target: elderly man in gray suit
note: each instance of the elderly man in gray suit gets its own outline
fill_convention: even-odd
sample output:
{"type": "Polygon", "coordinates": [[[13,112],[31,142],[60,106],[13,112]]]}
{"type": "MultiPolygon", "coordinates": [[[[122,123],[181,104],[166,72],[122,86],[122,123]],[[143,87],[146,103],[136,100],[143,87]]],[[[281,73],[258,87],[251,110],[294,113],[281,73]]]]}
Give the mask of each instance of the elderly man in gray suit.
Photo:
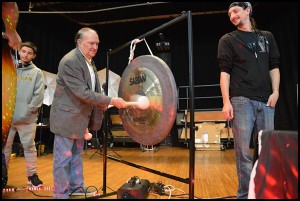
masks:
{"type": "Polygon", "coordinates": [[[50,113],[50,129],[55,135],[53,151],[54,156],[53,163],[54,189],[53,198],[69,198],[69,194],[76,195],[88,195],[95,193],[95,189],[87,189],[84,183],[83,170],[81,155],[84,143],[84,139],[91,139],[86,129],[99,130],[101,126],[103,118],[103,112],[107,109],[110,104],[118,108],[122,108],[126,107],[126,102],[121,98],[112,98],[102,94],[96,68],[93,63],[92,58],[96,55],[100,41],[96,31],[90,28],[82,28],[77,33],[75,37],[76,48],[72,50],[63,57],[59,64],[57,76],[57,84],[50,113]]]}

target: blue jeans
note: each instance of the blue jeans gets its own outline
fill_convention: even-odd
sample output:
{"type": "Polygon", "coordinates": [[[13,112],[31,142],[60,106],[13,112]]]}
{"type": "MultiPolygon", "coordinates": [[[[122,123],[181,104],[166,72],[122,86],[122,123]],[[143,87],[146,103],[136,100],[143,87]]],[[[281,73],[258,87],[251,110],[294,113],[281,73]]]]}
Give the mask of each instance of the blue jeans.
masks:
{"type": "Polygon", "coordinates": [[[239,97],[231,97],[231,103],[233,107],[234,117],[231,122],[234,139],[234,146],[236,158],[236,164],[238,180],[238,186],[237,199],[247,199],[249,186],[250,176],[252,170],[253,164],[253,158],[250,152],[250,145],[251,135],[253,132],[253,139],[256,139],[260,130],[274,130],[274,120],[275,108],[267,107],[265,103],[247,98],[239,96],[239,97]]]}
{"type": "Polygon", "coordinates": [[[54,189],[53,194],[54,199],[69,199],[69,193],[73,191],[79,187],[85,187],[83,181],[84,181],[83,172],[83,167],[81,155],[83,148],[84,142],[84,138],[76,139],[66,138],[56,134],[54,139],[53,156],[54,154],[53,163],[54,189]]]}

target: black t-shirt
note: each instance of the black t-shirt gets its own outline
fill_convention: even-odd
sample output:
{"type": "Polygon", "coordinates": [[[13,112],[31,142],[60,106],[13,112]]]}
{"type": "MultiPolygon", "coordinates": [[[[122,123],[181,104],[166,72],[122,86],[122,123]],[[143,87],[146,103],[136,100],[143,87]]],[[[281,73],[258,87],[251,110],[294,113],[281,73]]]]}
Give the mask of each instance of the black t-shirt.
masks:
{"type": "Polygon", "coordinates": [[[259,30],[255,30],[255,32],[245,32],[236,30],[221,37],[219,41],[217,59],[221,71],[230,74],[230,80],[229,93],[230,97],[238,96],[242,96],[266,102],[272,93],[272,88],[270,74],[270,70],[279,67],[279,63],[280,57],[277,45],[273,35],[271,32],[259,30]]]}
{"type": "MultiPolygon", "coordinates": [[[[249,48],[256,54],[258,53],[256,52],[264,52],[266,49],[267,51],[266,44],[264,41],[265,40],[261,40],[257,39],[259,38],[256,32],[254,31],[249,32],[238,30],[238,36],[246,45],[249,48]],[[260,42],[260,46],[259,44],[260,42]]],[[[268,99],[268,97],[258,96],[253,96],[248,98],[252,99],[266,103],[267,103],[268,99]]]]}

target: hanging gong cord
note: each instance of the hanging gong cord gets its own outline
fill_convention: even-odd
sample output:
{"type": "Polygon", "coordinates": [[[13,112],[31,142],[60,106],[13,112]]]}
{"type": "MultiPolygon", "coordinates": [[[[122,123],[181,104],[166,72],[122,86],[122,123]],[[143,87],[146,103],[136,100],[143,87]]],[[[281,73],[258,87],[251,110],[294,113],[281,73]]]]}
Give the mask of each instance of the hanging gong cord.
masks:
{"type": "Polygon", "coordinates": [[[138,39],[134,39],[131,43],[130,48],[130,53],[128,65],[133,59],[134,57],[134,51],[137,43],[142,42],[140,41],[145,41],[145,43],[152,57],[153,55],[153,54],[148,44],[149,43],[147,43],[145,38],[141,39],[142,40],[138,39]]]}

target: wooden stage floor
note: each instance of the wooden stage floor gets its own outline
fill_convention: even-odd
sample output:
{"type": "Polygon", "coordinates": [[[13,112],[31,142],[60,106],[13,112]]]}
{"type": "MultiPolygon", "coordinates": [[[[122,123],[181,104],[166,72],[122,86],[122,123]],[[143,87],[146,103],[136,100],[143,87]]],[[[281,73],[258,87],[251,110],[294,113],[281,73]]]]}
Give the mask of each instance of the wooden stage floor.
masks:
{"type": "MultiPolygon", "coordinates": [[[[190,162],[189,149],[185,147],[158,146],[156,152],[152,151],[143,151],[138,147],[134,148],[128,147],[115,147],[107,149],[107,154],[112,157],[118,159],[117,161],[107,157],[106,178],[103,172],[103,166],[104,160],[100,150],[94,149],[84,150],[82,155],[84,168],[85,185],[98,188],[98,193],[96,197],[89,198],[108,199],[117,199],[117,195],[116,191],[124,185],[131,177],[136,176],[140,179],[149,180],[150,184],[160,182],[166,186],[169,185],[170,189],[165,195],[160,195],[154,192],[149,192],[147,199],[189,199],[189,184],[178,180],[160,175],[147,170],[154,170],[169,175],[173,175],[177,178],[189,179],[190,172],[190,162]],[[103,191],[103,180],[106,180],[106,191],[103,191]],[[135,164],[133,166],[128,164],[135,164]]],[[[217,150],[195,150],[195,157],[194,188],[194,199],[206,199],[223,198],[236,199],[237,180],[234,151],[232,148],[225,151],[217,150]]],[[[8,187],[7,191],[16,190],[13,192],[6,192],[2,193],[2,199],[52,199],[53,188],[53,181],[52,168],[53,154],[49,153],[38,157],[37,164],[39,177],[44,183],[44,189],[28,190],[26,173],[25,160],[22,156],[11,159],[8,175],[8,187]]],[[[70,196],[70,199],[85,198],[82,196],[70,196]]]]}

